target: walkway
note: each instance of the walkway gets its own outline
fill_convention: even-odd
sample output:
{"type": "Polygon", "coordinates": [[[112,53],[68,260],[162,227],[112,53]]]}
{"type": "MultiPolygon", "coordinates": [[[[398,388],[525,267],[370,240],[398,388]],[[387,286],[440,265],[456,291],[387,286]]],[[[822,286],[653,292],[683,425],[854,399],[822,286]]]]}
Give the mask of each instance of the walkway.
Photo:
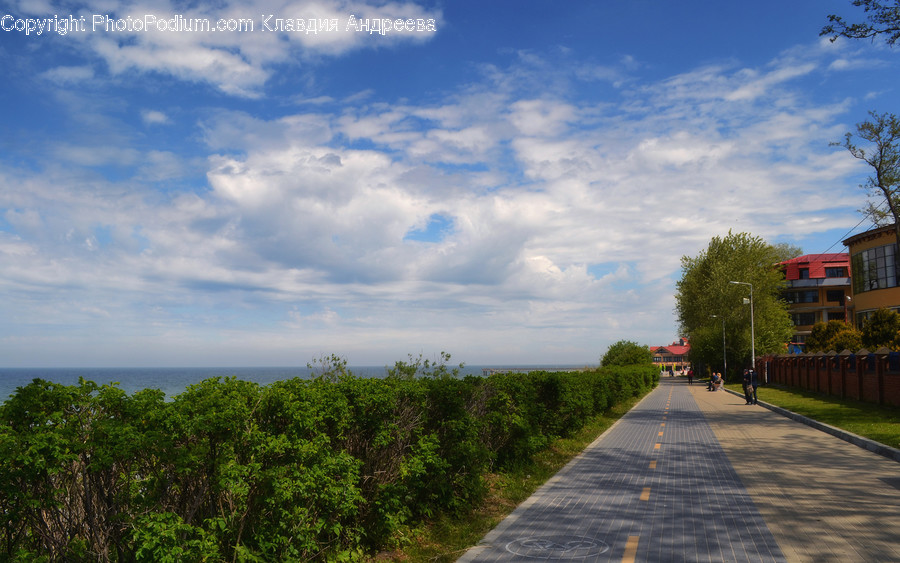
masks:
{"type": "Polygon", "coordinates": [[[664,379],[657,388],[458,561],[465,562],[494,562],[543,560],[686,562],[900,561],[900,465],[760,407],[744,405],[743,399],[722,391],[711,393],[701,383],[689,387],[683,379],[664,379]]]}

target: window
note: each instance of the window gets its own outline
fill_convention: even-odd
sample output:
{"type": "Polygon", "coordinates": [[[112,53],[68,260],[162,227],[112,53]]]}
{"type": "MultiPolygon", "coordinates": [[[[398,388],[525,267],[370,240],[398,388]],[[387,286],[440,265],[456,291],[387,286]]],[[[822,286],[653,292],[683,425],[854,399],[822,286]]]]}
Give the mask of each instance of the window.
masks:
{"type": "Polygon", "coordinates": [[[803,268],[799,269],[799,279],[804,280],[809,279],[809,268],[803,268]]]}
{"type": "Polygon", "coordinates": [[[796,313],[791,315],[793,324],[796,326],[808,326],[816,324],[816,313],[796,313]]]}
{"type": "Polygon", "coordinates": [[[853,293],[859,293],[874,290],[894,287],[898,286],[897,279],[896,245],[891,244],[862,251],[854,255],[851,260],[855,274],[853,278],[853,293]]]}
{"type": "Polygon", "coordinates": [[[844,297],[844,290],[828,290],[826,293],[826,301],[831,302],[836,302],[843,303],[844,297]]]}
{"type": "Polygon", "coordinates": [[[815,290],[804,290],[800,291],[793,291],[785,292],[784,295],[785,300],[789,303],[817,303],[819,300],[818,292],[815,290]]]}
{"type": "Polygon", "coordinates": [[[837,320],[841,321],[845,320],[845,316],[843,312],[828,312],[827,314],[827,318],[829,321],[833,320],[837,320]]]}
{"type": "Polygon", "coordinates": [[[847,270],[845,267],[828,267],[824,269],[826,278],[842,278],[848,277],[847,270]]]}

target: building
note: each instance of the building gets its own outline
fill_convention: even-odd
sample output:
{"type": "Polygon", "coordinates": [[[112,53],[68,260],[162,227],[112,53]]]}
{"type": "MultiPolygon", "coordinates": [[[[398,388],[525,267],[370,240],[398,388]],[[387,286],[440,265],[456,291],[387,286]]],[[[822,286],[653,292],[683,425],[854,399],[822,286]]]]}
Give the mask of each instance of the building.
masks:
{"type": "Polygon", "coordinates": [[[679,371],[683,369],[688,369],[689,365],[688,355],[691,347],[686,339],[682,338],[678,341],[666,346],[653,346],[649,347],[653,356],[653,363],[662,369],[679,371]]]}
{"type": "Polygon", "coordinates": [[[852,310],[854,314],[853,320],[857,328],[861,327],[864,320],[881,307],[900,311],[900,274],[897,259],[897,240],[893,225],[884,227],[878,228],[850,237],[842,242],[848,248],[852,269],[852,310]]]}
{"type": "Polygon", "coordinates": [[[814,324],[834,320],[847,320],[847,307],[851,304],[851,259],[849,253],[803,255],[780,263],[787,284],[782,295],[788,305],[794,329],[791,345],[792,351],[802,351],[814,324]]]}

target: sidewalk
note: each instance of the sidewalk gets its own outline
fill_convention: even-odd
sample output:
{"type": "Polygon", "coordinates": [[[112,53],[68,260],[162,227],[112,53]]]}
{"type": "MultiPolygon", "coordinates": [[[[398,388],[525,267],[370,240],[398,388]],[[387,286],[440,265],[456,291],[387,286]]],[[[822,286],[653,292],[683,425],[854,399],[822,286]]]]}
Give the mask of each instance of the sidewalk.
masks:
{"type": "MultiPolygon", "coordinates": [[[[758,406],[745,406],[743,397],[721,392],[711,393],[694,385],[690,391],[784,553],[787,561],[818,562],[873,562],[900,561],[900,464],[820,431],[758,406]]],[[[765,387],[759,389],[759,401],[765,401],[765,387]]]]}
{"type": "Polygon", "coordinates": [[[459,560],[463,562],[527,561],[534,559],[591,561],[673,561],[773,561],[900,561],[900,465],[762,408],[744,405],[743,399],[722,391],[711,393],[701,383],[690,386],[680,379],[667,379],[619,421],[459,560]]]}

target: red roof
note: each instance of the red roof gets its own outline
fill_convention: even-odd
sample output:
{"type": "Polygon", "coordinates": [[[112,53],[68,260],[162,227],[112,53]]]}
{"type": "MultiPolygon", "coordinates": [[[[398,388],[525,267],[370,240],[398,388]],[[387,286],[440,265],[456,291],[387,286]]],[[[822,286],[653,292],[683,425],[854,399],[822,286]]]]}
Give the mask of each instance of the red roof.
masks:
{"type": "Polygon", "coordinates": [[[848,253],[832,253],[830,254],[817,254],[805,255],[781,262],[785,272],[785,276],[787,280],[795,280],[800,279],[799,272],[801,268],[809,268],[809,279],[818,279],[826,277],[825,272],[826,267],[847,267],[849,276],[850,259],[848,253]]]}
{"type": "Polygon", "coordinates": [[[683,345],[676,343],[666,346],[653,346],[649,347],[652,352],[656,352],[660,350],[666,351],[673,355],[685,355],[689,352],[690,348],[689,342],[683,345]]]}

